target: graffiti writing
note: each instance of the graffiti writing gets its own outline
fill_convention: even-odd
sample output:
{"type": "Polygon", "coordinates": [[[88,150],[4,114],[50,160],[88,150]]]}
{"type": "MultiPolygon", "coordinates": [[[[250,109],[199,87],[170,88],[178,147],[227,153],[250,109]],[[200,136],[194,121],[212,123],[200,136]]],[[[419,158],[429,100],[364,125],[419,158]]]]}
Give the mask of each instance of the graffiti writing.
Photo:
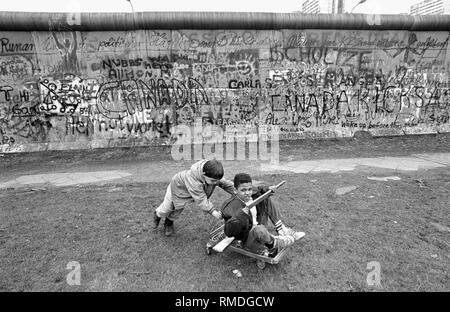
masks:
{"type": "Polygon", "coordinates": [[[18,53],[30,53],[34,51],[35,47],[34,43],[13,42],[11,42],[9,38],[2,37],[4,38],[0,38],[0,50],[1,54],[18,53]]]}

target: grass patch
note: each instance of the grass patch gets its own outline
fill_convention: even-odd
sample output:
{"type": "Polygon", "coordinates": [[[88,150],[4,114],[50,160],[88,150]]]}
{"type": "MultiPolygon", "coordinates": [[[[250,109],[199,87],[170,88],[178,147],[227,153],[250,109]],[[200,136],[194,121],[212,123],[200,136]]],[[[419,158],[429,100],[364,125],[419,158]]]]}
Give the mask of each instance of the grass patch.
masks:
{"type": "MultiPolygon", "coordinates": [[[[306,237],[291,248],[281,263],[261,270],[256,267],[255,260],[227,251],[222,254],[205,255],[205,247],[213,218],[194,207],[185,210],[180,220],[175,223],[175,235],[166,239],[162,229],[152,230],[151,213],[163,198],[167,183],[143,183],[57,188],[33,191],[29,189],[4,190],[0,192],[1,209],[0,242],[0,291],[7,291],[380,291],[448,291],[450,284],[450,233],[438,230],[432,223],[450,227],[450,216],[448,208],[450,168],[422,172],[404,173],[383,171],[386,176],[397,174],[402,180],[383,182],[368,180],[367,177],[378,172],[358,171],[340,174],[294,174],[261,175],[253,178],[275,183],[285,179],[288,183],[281,188],[273,198],[281,210],[285,223],[307,233],[306,237]],[[381,266],[381,289],[370,288],[366,283],[367,263],[377,261],[381,266]],[[71,261],[78,261],[81,266],[81,286],[70,286],[66,284],[67,264],[71,261]],[[337,188],[351,185],[358,186],[354,191],[340,196],[334,194],[337,188]],[[232,272],[236,268],[242,272],[243,278],[236,278],[232,272]]],[[[219,204],[229,196],[218,190],[213,196],[213,202],[219,204]]]]}

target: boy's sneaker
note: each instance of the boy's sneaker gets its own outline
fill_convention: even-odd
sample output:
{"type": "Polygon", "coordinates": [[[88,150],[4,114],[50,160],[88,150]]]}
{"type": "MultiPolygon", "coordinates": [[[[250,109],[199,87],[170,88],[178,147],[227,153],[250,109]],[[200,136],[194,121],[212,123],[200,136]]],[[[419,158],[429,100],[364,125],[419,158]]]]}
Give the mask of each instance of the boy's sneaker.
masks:
{"type": "Polygon", "coordinates": [[[156,211],[154,211],[153,215],[153,219],[154,229],[156,229],[158,227],[161,220],[161,217],[158,217],[156,213],[156,211]]]}
{"type": "Polygon", "coordinates": [[[285,226],[283,226],[279,232],[278,233],[278,234],[283,236],[288,235],[293,236],[295,240],[298,240],[304,237],[305,235],[305,233],[303,232],[298,232],[292,229],[285,226]]]}
{"type": "Polygon", "coordinates": [[[277,248],[278,251],[293,244],[295,242],[295,238],[291,235],[279,235],[281,236],[277,236],[273,237],[275,238],[274,248],[277,248]]]}
{"type": "Polygon", "coordinates": [[[173,234],[174,230],[174,226],[173,224],[174,222],[166,218],[164,223],[165,235],[167,236],[171,236],[173,234]]]}
{"type": "Polygon", "coordinates": [[[274,239],[273,247],[269,248],[265,248],[265,249],[262,254],[262,255],[273,258],[276,257],[279,252],[280,251],[284,248],[291,245],[295,242],[295,238],[293,236],[289,235],[281,235],[279,236],[274,236],[273,235],[274,239]]]}

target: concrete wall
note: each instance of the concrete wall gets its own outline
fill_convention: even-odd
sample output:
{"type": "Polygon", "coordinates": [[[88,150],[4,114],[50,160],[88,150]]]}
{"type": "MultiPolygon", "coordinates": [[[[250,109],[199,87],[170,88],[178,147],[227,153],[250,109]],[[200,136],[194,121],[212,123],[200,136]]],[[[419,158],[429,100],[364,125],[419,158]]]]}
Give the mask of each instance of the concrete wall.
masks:
{"type": "Polygon", "coordinates": [[[450,132],[449,76],[450,72],[449,31],[438,31],[318,29],[284,29],[274,30],[238,29],[172,29],[153,29],[102,31],[54,30],[43,31],[0,30],[0,152],[8,152],[162,144],[170,142],[174,125],[215,124],[225,130],[239,127],[241,134],[255,134],[260,126],[279,126],[281,139],[351,137],[357,131],[368,131],[377,136],[445,132],[450,132]]]}

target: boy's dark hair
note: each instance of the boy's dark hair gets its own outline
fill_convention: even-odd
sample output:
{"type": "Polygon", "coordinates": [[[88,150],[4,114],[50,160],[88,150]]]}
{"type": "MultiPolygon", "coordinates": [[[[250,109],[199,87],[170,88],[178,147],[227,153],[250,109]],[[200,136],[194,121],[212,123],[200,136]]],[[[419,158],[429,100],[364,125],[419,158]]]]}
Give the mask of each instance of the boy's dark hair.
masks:
{"type": "Polygon", "coordinates": [[[234,187],[237,188],[242,184],[245,183],[252,183],[252,179],[250,175],[245,173],[239,173],[235,175],[234,180],[234,187]]]}
{"type": "Polygon", "coordinates": [[[203,168],[203,172],[207,177],[219,180],[223,178],[224,174],[224,170],[221,162],[220,162],[215,159],[211,160],[209,160],[204,164],[203,168]]]}

